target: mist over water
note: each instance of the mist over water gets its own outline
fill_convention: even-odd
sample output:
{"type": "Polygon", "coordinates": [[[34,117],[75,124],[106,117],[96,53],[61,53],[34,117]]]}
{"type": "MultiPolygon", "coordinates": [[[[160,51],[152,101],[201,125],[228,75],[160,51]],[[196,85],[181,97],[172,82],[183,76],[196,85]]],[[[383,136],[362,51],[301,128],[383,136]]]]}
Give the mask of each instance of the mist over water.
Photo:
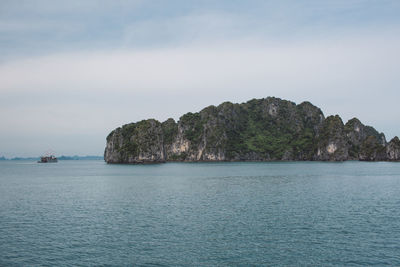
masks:
{"type": "Polygon", "coordinates": [[[334,163],[309,162],[277,163],[171,163],[155,165],[108,165],[101,161],[61,161],[55,164],[38,164],[27,161],[18,162],[9,161],[0,163],[0,265],[11,266],[109,265],[202,265],[308,265],[331,266],[400,265],[400,235],[399,213],[400,195],[400,163],[374,163],[356,162],[334,163]]]}

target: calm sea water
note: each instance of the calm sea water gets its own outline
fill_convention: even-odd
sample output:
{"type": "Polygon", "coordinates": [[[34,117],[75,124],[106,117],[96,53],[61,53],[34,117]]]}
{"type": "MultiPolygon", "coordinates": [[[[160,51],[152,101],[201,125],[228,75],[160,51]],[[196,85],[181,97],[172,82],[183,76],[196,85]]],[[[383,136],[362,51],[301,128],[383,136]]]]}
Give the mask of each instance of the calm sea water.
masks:
{"type": "Polygon", "coordinates": [[[74,266],[103,265],[122,266],[126,265],[175,266],[289,265],[334,266],[400,265],[400,163],[374,163],[356,162],[334,163],[173,163],[154,165],[108,165],[101,161],[61,161],[55,164],[41,164],[25,161],[0,162],[0,266],[74,266]]]}

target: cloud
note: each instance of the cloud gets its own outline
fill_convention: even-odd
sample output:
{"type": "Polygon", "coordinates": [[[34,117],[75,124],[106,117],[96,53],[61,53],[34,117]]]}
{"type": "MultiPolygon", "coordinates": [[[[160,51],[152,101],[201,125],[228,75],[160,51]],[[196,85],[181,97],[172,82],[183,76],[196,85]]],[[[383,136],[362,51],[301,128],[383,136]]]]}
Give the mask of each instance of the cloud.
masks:
{"type": "Polygon", "coordinates": [[[149,19],[136,22],[123,26],[122,41],[124,47],[136,47],[145,44],[154,47],[167,47],[173,45],[179,45],[183,43],[186,45],[193,43],[212,43],[223,40],[226,41],[239,38],[243,39],[247,36],[251,36],[253,33],[249,24],[249,19],[242,15],[229,14],[225,13],[215,13],[209,12],[207,13],[198,13],[170,18],[149,19]]]}
{"type": "Polygon", "coordinates": [[[2,130],[11,129],[22,131],[24,127],[46,129],[46,124],[55,126],[48,131],[78,133],[102,132],[123,123],[155,116],[161,120],[171,116],[177,117],[186,111],[195,111],[207,105],[227,101],[240,102],[255,97],[277,96],[298,102],[309,100],[322,108],[327,115],[338,113],[346,119],[357,116],[391,135],[396,134],[393,126],[400,122],[396,116],[399,79],[398,73],[400,58],[398,51],[400,39],[394,36],[378,36],[374,35],[339,39],[291,43],[258,43],[251,41],[224,42],[173,48],[99,51],[58,54],[4,63],[0,65],[0,83],[2,114],[8,117],[2,119],[2,130]]]}
{"type": "Polygon", "coordinates": [[[20,5],[8,2],[0,12],[0,43],[3,52],[0,56],[0,147],[12,155],[19,152],[29,155],[52,140],[49,146],[59,152],[102,154],[104,139],[110,130],[123,124],[151,117],[161,120],[171,117],[178,119],[184,112],[197,111],[210,104],[218,104],[224,101],[241,102],[254,98],[276,96],[298,102],[307,100],[322,108],[326,115],[339,113],[345,120],[355,116],[390,136],[399,135],[396,125],[400,123],[397,110],[400,58],[398,50],[400,43],[396,3],[384,5],[377,2],[367,5],[363,1],[307,2],[289,1],[271,2],[261,1],[234,5],[229,2],[210,2],[206,5],[180,2],[164,5],[154,2],[120,2],[116,5],[108,4],[104,7],[94,2],[77,2],[61,5],[45,1],[35,7],[28,1],[20,5]]]}
{"type": "Polygon", "coordinates": [[[334,35],[347,34],[357,34],[361,30],[386,31],[388,27],[398,28],[399,22],[398,12],[400,4],[395,1],[362,1],[354,0],[321,2],[313,0],[304,2],[294,1],[252,1],[248,2],[214,1],[195,2],[185,1],[69,1],[63,2],[44,0],[35,2],[27,1],[1,1],[0,6],[0,44],[3,53],[0,53],[0,61],[31,55],[46,55],[67,51],[71,52],[104,49],[163,47],[184,46],[194,43],[208,43],[248,39],[272,42],[307,40],[317,37],[330,38],[334,35]]]}
{"type": "Polygon", "coordinates": [[[210,45],[198,45],[176,48],[98,51],[92,52],[59,54],[4,63],[0,65],[0,88],[2,92],[18,91],[25,92],[63,90],[72,91],[76,90],[97,91],[162,92],[166,90],[176,92],[199,90],[212,91],[237,90],[250,87],[254,90],[273,88],[285,91],[316,89],[321,88],[343,90],[351,86],[353,94],[359,90],[374,90],[381,86],[390,87],[399,82],[396,71],[399,66],[399,55],[397,48],[400,43],[400,39],[392,36],[367,36],[362,38],[351,38],[336,40],[271,44],[248,42],[223,42],[210,45]]]}

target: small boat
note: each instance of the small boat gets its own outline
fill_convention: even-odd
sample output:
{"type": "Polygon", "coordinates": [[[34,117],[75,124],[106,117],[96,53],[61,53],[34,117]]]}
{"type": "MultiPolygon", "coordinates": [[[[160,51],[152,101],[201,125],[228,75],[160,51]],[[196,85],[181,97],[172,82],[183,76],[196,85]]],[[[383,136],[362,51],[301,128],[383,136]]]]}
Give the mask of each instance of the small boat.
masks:
{"type": "Polygon", "coordinates": [[[47,156],[42,156],[38,162],[39,163],[54,163],[58,162],[58,160],[54,155],[51,155],[47,156]]]}

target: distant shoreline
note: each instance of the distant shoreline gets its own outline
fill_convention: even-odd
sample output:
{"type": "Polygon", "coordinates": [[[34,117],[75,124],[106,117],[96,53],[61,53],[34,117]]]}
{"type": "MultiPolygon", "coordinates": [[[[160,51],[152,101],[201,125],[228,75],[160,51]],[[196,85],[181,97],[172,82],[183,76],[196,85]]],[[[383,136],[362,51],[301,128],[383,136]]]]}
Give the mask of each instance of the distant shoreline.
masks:
{"type": "MultiPolygon", "coordinates": [[[[102,156],[76,156],[78,155],[71,156],[67,156],[61,155],[63,156],[58,157],[57,156],[58,160],[102,160],[105,158],[102,156]]],[[[16,157],[10,158],[0,157],[0,161],[9,161],[28,160],[38,160],[40,159],[39,155],[38,157],[16,157]]]]}

